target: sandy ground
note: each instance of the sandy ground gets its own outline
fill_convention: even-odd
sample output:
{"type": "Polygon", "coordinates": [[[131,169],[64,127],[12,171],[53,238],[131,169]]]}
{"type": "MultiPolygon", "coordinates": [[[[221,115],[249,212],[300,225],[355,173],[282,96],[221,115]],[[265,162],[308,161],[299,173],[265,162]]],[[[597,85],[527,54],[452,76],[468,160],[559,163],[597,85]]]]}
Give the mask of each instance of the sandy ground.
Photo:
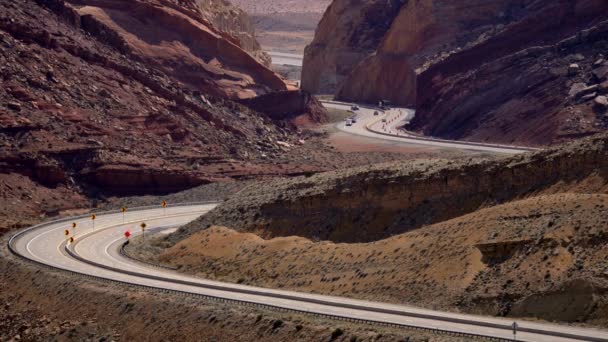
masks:
{"type": "MultiPolygon", "coordinates": [[[[233,305],[195,298],[189,298],[121,285],[89,280],[59,272],[41,268],[16,259],[3,247],[0,252],[0,341],[231,341],[365,341],[464,342],[464,339],[415,331],[341,322],[284,312],[275,312],[256,308],[233,305]]],[[[2,238],[2,245],[6,247],[6,240],[2,238]]]]}
{"type": "MultiPolygon", "coordinates": [[[[543,318],[549,320],[573,322],[581,321],[606,327],[608,306],[604,293],[608,285],[608,271],[604,262],[608,256],[608,247],[593,247],[605,243],[608,232],[607,194],[558,194],[539,196],[481,210],[474,213],[375,242],[350,244],[311,240],[297,236],[281,237],[265,240],[254,234],[237,232],[228,228],[214,227],[195,234],[161,253],[153,252],[146,256],[161,255],[154,260],[202,277],[253,285],[416,305],[437,309],[460,310],[484,314],[543,318]],[[552,305],[546,305],[537,298],[550,298],[552,305]]],[[[131,254],[143,249],[137,243],[130,247],[131,254]]]]}

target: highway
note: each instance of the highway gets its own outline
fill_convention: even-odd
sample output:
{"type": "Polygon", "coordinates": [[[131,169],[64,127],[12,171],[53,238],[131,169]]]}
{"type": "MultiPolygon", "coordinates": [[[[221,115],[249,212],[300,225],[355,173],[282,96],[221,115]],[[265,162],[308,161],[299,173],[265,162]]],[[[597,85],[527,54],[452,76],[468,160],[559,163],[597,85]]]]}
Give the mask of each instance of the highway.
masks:
{"type": "MultiPolygon", "coordinates": [[[[216,298],[264,307],[285,309],[305,313],[379,324],[384,323],[470,335],[477,335],[512,340],[513,336],[511,327],[513,320],[434,311],[407,306],[264,288],[207,280],[181,274],[171,270],[150,266],[125,257],[119,252],[126,239],[124,234],[127,229],[132,233],[131,239],[141,239],[141,222],[147,223],[147,231],[161,232],[174,229],[189,222],[206,213],[217,205],[212,203],[172,205],[166,209],[153,207],[129,210],[124,217],[121,212],[98,213],[94,224],[89,216],[64,219],[43,224],[23,230],[14,235],[9,242],[9,247],[14,254],[37,263],[106,280],[148,287],[160,290],[169,290],[191,295],[216,298]],[[70,230],[70,235],[66,236],[63,231],[71,228],[72,221],[77,223],[76,231],[70,230]],[[75,238],[73,243],[67,242],[70,236],[75,238]]],[[[520,329],[516,336],[518,341],[554,342],[577,341],[608,341],[608,331],[523,321],[518,321],[520,329]]]]}
{"type": "Polygon", "coordinates": [[[282,65],[302,67],[303,65],[303,56],[301,55],[286,53],[269,51],[268,53],[272,59],[272,64],[278,65],[282,65]]]}
{"type": "MultiPolygon", "coordinates": [[[[399,129],[408,123],[414,118],[415,110],[404,108],[393,108],[385,112],[373,107],[358,105],[360,109],[354,112],[357,117],[357,122],[350,126],[346,126],[346,122],[336,123],[336,128],[346,133],[407,144],[430,146],[452,149],[505,154],[514,154],[534,151],[539,149],[522,146],[516,146],[459,141],[446,140],[416,135],[399,129]],[[373,112],[379,112],[376,117],[373,112]]],[[[321,101],[326,108],[334,108],[344,110],[350,110],[354,104],[329,101],[321,101]]]]}

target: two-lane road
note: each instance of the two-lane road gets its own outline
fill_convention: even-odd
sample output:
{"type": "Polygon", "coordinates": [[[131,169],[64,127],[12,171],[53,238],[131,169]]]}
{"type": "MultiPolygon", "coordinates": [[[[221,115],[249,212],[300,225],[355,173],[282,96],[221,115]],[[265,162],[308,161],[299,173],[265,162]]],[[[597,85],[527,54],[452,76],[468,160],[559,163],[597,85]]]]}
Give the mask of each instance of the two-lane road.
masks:
{"type": "MultiPolygon", "coordinates": [[[[213,208],[216,204],[190,204],[166,208],[150,208],[130,211],[126,214],[124,225],[122,213],[98,214],[94,231],[89,217],[48,223],[24,231],[12,237],[10,245],[13,252],[27,259],[58,268],[114,281],[166,290],[172,290],[195,295],[208,296],[297,311],[305,313],[360,320],[373,323],[378,322],[460,333],[495,337],[510,340],[513,336],[510,327],[512,321],[503,319],[434,311],[406,306],[358,300],[347,298],[301,293],[206,280],[143,264],[122,256],[118,251],[125,240],[124,233],[127,229],[136,234],[130,238],[142,238],[138,235],[140,222],[146,222],[149,230],[173,229],[193,220],[213,208]],[[70,227],[72,221],[78,222],[75,243],[69,244],[63,230],[70,227]]],[[[518,322],[521,328],[517,339],[521,341],[555,342],[576,341],[608,341],[608,331],[528,322],[518,322]]]]}
{"type": "MultiPolygon", "coordinates": [[[[347,133],[366,137],[413,145],[431,146],[452,149],[482,152],[506,154],[514,154],[534,151],[539,149],[521,146],[513,146],[496,144],[446,140],[415,135],[399,129],[413,119],[415,112],[414,110],[405,108],[395,108],[384,112],[376,108],[362,105],[359,105],[360,109],[354,112],[357,117],[357,122],[350,126],[346,126],[345,122],[338,123],[336,127],[340,130],[347,133]],[[378,115],[374,115],[377,111],[378,115]]],[[[350,110],[354,104],[328,101],[324,101],[323,104],[326,108],[334,108],[344,110],[350,110]]]]}

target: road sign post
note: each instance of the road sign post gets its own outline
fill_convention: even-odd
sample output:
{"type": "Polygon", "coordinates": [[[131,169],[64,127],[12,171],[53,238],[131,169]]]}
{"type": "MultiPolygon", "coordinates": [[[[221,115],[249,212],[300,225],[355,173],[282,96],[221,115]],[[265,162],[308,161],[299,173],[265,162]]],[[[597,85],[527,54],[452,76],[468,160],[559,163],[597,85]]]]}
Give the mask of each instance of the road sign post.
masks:
{"type": "Polygon", "coordinates": [[[142,222],[140,225],[142,232],[142,242],[145,242],[145,230],[147,225],[145,224],[147,223],[142,222]]]}
{"type": "Polygon", "coordinates": [[[76,236],[76,229],[77,225],[76,222],[73,222],[72,224],[72,228],[74,232],[74,236],[76,236]]]}
{"type": "Polygon", "coordinates": [[[163,209],[163,216],[166,216],[166,211],[167,203],[166,201],[162,201],[161,205],[163,209]]]}
{"type": "Polygon", "coordinates": [[[512,340],[517,341],[517,337],[516,336],[518,328],[518,326],[517,322],[513,322],[512,326],[514,338],[514,339],[512,340]]]}
{"type": "Polygon", "coordinates": [[[127,208],[126,207],[122,207],[121,209],[123,221],[123,225],[125,222],[125,214],[127,210],[127,208]]]}
{"type": "Polygon", "coordinates": [[[91,217],[92,223],[92,227],[94,231],[95,229],[95,224],[96,216],[94,213],[91,217]]]}

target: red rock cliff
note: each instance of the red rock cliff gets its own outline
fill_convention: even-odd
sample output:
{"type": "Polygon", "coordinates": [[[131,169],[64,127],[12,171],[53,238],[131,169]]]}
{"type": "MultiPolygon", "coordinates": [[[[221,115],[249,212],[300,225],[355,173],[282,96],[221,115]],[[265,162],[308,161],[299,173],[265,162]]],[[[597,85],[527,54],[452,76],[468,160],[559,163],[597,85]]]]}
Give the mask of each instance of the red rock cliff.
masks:
{"type": "MultiPolygon", "coordinates": [[[[177,2],[164,0],[140,0],[127,2],[114,0],[74,0],[70,3],[75,5],[79,14],[85,18],[84,24],[90,27],[101,37],[105,37],[121,47],[123,52],[135,59],[152,65],[173,76],[180,81],[205,93],[236,99],[247,98],[275,91],[285,90],[286,86],[282,79],[242,48],[243,42],[237,37],[215,28],[206,18],[198,2],[185,2],[186,6],[178,6],[177,2]]],[[[222,16],[211,18],[223,22],[222,16]]]]}

